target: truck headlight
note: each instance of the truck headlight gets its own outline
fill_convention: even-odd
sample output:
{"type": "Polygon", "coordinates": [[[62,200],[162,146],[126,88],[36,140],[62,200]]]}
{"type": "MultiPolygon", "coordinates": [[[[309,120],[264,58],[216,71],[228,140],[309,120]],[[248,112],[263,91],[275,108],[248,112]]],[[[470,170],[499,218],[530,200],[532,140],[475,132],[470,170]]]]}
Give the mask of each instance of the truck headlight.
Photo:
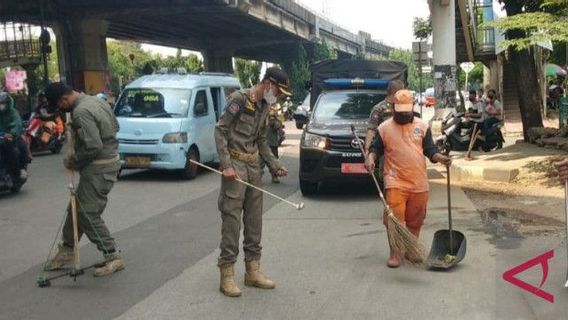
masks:
{"type": "Polygon", "coordinates": [[[185,143],[188,141],[187,134],[186,132],[173,132],[175,133],[171,133],[165,134],[162,140],[163,143],[185,143]]]}
{"type": "Polygon", "coordinates": [[[322,136],[306,132],[302,141],[302,146],[304,147],[308,147],[324,149],[328,149],[329,147],[330,141],[329,143],[329,138],[322,136]]]}

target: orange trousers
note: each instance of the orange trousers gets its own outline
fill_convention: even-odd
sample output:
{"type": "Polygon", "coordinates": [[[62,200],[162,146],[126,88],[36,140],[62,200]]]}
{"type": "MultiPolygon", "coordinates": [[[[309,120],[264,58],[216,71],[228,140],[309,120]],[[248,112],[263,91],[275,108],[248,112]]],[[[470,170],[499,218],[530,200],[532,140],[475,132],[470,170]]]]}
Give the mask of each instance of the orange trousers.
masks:
{"type": "MultiPolygon", "coordinates": [[[[422,226],[426,215],[429,192],[413,193],[398,189],[387,189],[386,194],[386,200],[394,215],[400,222],[405,223],[408,230],[418,238],[422,226]]],[[[387,218],[386,216],[382,219],[386,227],[387,224],[387,218]]]]}

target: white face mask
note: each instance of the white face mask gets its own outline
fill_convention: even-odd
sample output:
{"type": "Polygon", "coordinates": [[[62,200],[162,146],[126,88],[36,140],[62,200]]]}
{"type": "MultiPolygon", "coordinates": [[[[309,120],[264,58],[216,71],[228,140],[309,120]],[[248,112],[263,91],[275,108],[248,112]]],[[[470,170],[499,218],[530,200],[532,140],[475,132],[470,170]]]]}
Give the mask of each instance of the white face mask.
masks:
{"type": "Polygon", "coordinates": [[[6,104],[0,104],[0,111],[2,112],[6,110],[7,106],[6,104]]]}
{"type": "Polygon", "coordinates": [[[270,106],[276,103],[277,102],[277,98],[273,93],[270,87],[269,89],[264,91],[264,99],[270,106]]]}

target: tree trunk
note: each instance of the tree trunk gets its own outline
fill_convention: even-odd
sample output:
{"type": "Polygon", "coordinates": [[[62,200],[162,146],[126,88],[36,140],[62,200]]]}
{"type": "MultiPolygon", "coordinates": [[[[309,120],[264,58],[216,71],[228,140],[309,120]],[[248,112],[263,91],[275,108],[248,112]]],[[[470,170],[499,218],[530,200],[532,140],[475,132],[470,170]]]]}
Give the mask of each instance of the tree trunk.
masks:
{"type": "Polygon", "coordinates": [[[542,101],[538,83],[535,63],[534,54],[530,49],[527,49],[519,51],[511,50],[511,61],[514,67],[517,87],[519,96],[519,105],[523,127],[523,134],[526,141],[528,141],[527,133],[529,128],[534,127],[543,127],[541,108],[542,101]]]}

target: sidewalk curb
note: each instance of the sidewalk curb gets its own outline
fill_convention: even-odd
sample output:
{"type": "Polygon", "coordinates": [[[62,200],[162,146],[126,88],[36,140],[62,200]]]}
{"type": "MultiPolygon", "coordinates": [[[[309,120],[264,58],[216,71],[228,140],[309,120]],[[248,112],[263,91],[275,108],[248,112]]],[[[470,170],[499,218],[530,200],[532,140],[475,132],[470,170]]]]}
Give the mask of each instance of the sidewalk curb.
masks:
{"type": "Polygon", "coordinates": [[[520,173],[519,169],[515,168],[492,168],[479,165],[466,163],[464,159],[463,161],[454,161],[450,170],[453,178],[457,181],[483,181],[494,182],[511,183],[520,173]]]}

